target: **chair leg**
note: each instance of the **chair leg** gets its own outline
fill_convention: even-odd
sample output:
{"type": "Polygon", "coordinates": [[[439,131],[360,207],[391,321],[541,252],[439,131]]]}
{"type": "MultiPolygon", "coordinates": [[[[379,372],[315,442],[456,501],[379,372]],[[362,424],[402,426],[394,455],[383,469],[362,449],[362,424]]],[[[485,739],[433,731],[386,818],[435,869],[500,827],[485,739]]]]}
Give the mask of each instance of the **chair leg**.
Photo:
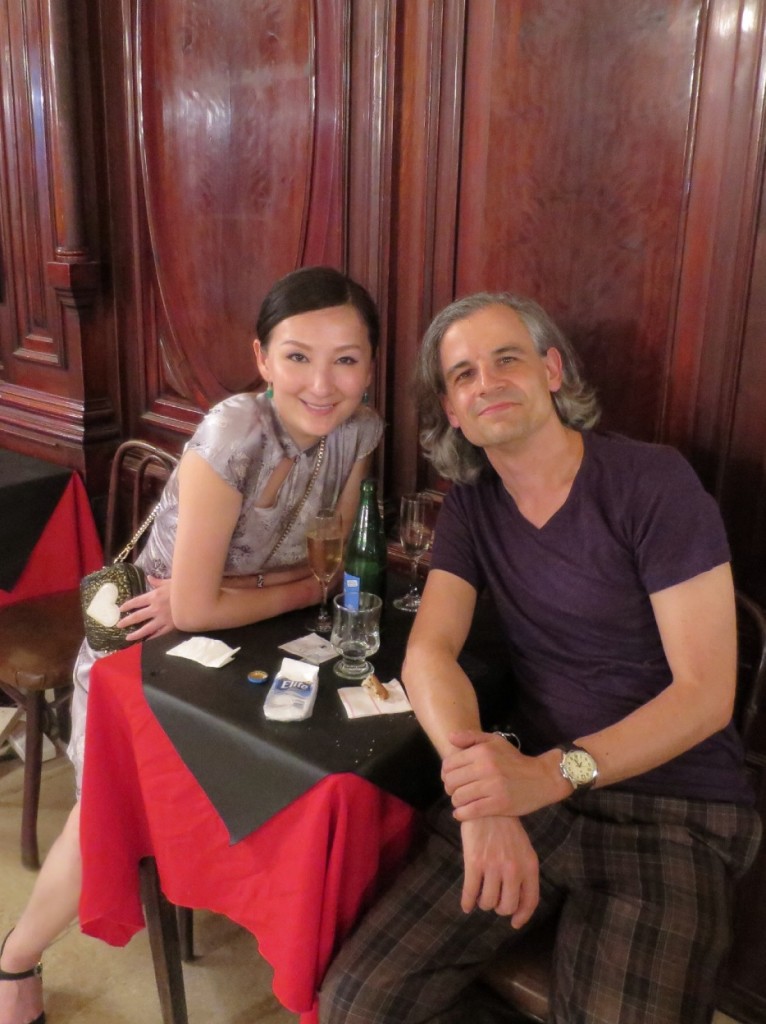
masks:
{"type": "Polygon", "coordinates": [[[155,858],[143,858],[140,864],[141,893],[149,936],[156,981],[161,1008],[163,1024],[188,1024],[187,1008],[181,962],[178,931],[174,909],[161,891],[155,858]]]}
{"type": "Polygon", "coordinates": [[[49,707],[56,725],[56,735],[57,746],[65,751],[71,735],[71,704],[72,692],[70,688],[62,694],[56,693],[53,702],[49,707]]]}
{"type": "Polygon", "coordinates": [[[181,960],[186,963],[192,962],[195,958],[193,932],[193,911],[191,908],[176,906],[176,919],[179,933],[181,960]]]}
{"type": "Polygon", "coordinates": [[[21,835],[21,853],[23,866],[36,871],[40,866],[37,833],[37,824],[41,779],[42,749],[42,726],[45,709],[45,696],[43,691],[28,693],[26,704],[26,717],[23,801],[21,835]]]}

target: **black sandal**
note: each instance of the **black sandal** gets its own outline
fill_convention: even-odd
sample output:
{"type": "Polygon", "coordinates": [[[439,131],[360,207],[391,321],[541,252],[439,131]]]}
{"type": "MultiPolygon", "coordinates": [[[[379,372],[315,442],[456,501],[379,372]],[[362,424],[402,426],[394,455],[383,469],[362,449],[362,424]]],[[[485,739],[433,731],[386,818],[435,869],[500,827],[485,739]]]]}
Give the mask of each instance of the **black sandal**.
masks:
{"type": "MultiPolygon", "coordinates": [[[[8,972],[0,968],[0,981],[20,981],[30,977],[41,976],[42,972],[42,962],[38,962],[35,966],[25,971],[17,972],[8,972]]],[[[45,1013],[44,1011],[27,1024],[45,1024],[45,1013]]],[[[0,959],[1,961],[6,941],[10,934],[10,931],[5,937],[0,948],[0,959]]]]}

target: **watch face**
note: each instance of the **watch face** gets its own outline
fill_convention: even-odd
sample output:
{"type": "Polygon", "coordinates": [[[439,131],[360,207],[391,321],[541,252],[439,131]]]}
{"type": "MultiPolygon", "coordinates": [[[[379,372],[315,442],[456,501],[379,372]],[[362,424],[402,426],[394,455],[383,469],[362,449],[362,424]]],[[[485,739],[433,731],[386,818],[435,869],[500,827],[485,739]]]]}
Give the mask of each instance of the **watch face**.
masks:
{"type": "Polygon", "coordinates": [[[573,750],[566,753],[564,760],[564,765],[567,775],[574,784],[581,786],[593,781],[596,774],[596,766],[594,758],[584,750],[573,750]]]}

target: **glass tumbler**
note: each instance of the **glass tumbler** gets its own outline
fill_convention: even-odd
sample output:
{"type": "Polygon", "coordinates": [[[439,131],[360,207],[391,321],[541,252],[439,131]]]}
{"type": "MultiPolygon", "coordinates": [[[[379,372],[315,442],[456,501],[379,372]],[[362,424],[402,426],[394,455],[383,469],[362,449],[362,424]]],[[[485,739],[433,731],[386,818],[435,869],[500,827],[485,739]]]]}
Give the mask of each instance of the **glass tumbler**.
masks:
{"type": "Polygon", "coordinates": [[[380,644],[380,621],[382,602],[379,596],[363,591],[359,596],[359,609],[346,607],[343,594],[336,595],[333,600],[333,623],[330,640],[342,658],[334,667],[334,671],[339,677],[355,680],[362,680],[373,672],[373,667],[366,659],[378,651],[380,644]]]}

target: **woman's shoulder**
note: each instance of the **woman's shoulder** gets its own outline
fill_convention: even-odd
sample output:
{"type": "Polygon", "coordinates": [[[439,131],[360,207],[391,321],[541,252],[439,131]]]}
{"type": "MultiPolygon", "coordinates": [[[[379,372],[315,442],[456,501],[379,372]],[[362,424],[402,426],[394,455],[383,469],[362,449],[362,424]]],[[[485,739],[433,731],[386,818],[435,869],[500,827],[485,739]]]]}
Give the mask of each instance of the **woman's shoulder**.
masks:
{"type": "Polygon", "coordinates": [[[194,448],[213,442],[236,440],[241,441],[254,433],[261,433],[267,420],[263,396],[255,393],[242,393],[227,397],[210,408],[198,426],[188,446],[194,448]]]}
{"type": "Polygon", "coordinates": [[[252,473],[254,463],[262,459],[264,448],[273,432],[269,415],[262,394],[243,393],[231,396],[214,405],[205,416],[186,446],[186,451],[193,451],[205,459],[226,482],[242,490],[252,473]]]}
{"type": "Polygon", "coordinates": [[[206,414],[202,422],[208,421],[226,424],[235,422],[239,427],[249,423],[260,424],[264,421],[266,414],[266,402],[268,401],[262,393],[244,392],[232,395],[213,405],[206,414]]]}

